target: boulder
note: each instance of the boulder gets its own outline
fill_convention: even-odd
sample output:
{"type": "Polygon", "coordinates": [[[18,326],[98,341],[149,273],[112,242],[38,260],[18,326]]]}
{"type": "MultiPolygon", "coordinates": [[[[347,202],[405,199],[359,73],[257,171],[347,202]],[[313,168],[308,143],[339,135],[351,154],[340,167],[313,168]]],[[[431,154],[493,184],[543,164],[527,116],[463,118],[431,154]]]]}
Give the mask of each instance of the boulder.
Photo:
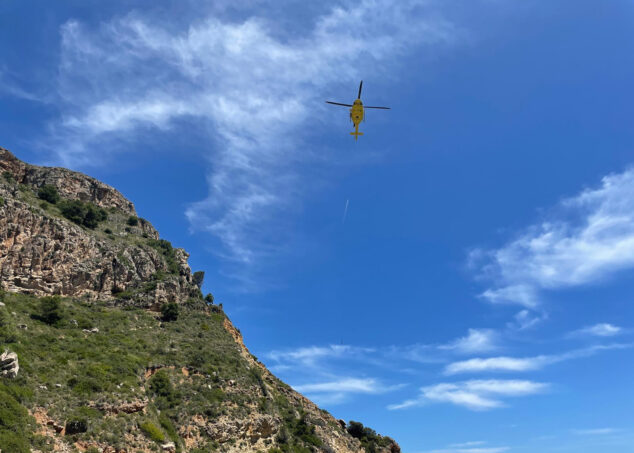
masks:
{"type": "Polygon", "coordinates": [[[0,355],[0,376],[11,378],[16,378],[19,370],[18,357],[16,353],[6,351],[0,355]]]}

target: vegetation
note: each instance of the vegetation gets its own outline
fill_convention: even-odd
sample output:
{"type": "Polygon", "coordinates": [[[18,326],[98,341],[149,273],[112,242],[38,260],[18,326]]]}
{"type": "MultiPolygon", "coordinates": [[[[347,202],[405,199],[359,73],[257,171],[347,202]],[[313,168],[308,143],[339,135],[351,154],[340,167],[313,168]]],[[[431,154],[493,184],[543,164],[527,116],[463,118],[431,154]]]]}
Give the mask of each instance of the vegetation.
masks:
{"type": "Polygon", "coordinates": [[[39,315],[41,320],[49,325],[53,325],[62,319],[61,306],[61,302],[59,296],[49,296],[40,298],[40,311],[39,315]]]}
{"type": "Polygon", "coordinates": [[[212,293],[208,293],[205,297],[204,300],[209,304],[213,304],[214,302],[214,297],[212,293]]]}
{"type": "Polygon", "coordinates": [[[157,426],[151,422],[147,421],[149,422],[144,422],[140,424],[141,430],[151,439],[156,442],[162,442],[165,440],[165,436],[157,426]]]}
{"type": "Polygon", "coordinates": [[[39,189],[37,194],[39,198],[53,204],[55,204],[60,200],[60,196],[55,186],[51,185],[42,185],[39,189]]]}
{"type": "MultiPolygon", "coordinates": [[[[318,449],[326,449],[306,414],[286,397],[282,383],[277,387],[268,384],[260,370],[249,365],[242,356],[240,348],[223,326],[225,317],[219,307],[197,299],[175,305],[178,314],[171,322],[163,322],[152,312],[136,308],[118,309],[101,303],[56,297],[39,298],[0,291],[0,299],[6,306],[0,308],[0,334],[3,346],[19,354],[20,370],[17,380],[0,379],[0,450],[10,452],[53,451],[52,439],[34,434],[38,429],[27,411],[45,410],[48,417],[65,427],[70,440],[110,446],[131,451],[145,451],[149,442],[174,441],[178,451],[187,451],[177,428],[190,424],[193,416],[201,416],[211,421],[222,416],[240,420],[254,412],[270,414],[283,421],[270,451],[286,453],[309,453],[318,449]],[[115,405],[146,400],[148,405],[143,411],[117,414],[99,404],[115,405]],[[17,324],[25,324],[29,329],[16,329],[17,324]],[[82,331],[98,327],[94,333],[82,331]]],[[[351,432],[358,433],[368,451],[387,442],[373,431],[363,427],[355,431],[351,421],[351,432]]],[[[199,451],[222,451],[222,447],[203,432],[199,451]]],[[[159,272],[154,279],[165,278],[159,272]]]]}
{"type": "Polygon", "coordinates": [[[106,210],[88,202],[83,202],[79,200],[62,200],[59,204],[60,210],[62,215],[71,221],[79,225],[92,229],[96,228],[100,222],[107,220],[108,216],[106,210]]]}
{"type": "Polygon", "coordinates": [[[362,423],[354,421],[350,421],[347,426],[347,430],[350,435],[360,440],[362,445],[367,453],[375,453],[380,447],[388,447],[395,442],[392,439],[386,436],[382,436],[378,434],[372,429],[368,427],[364,427],[362,423]]]}
{"type": "Polygon", "coordinates": [[[173,321],[177,321],[179,312],[178,305],[172,302],[161,305],[161,310],[163,322],[164,321],[168,322],[173,321]]]}
{"type": "Polygon", "coordinates": [[[192,279],[194,284],[199,288],[201,287],[204,281],[205,272],[203,271],[197,271],[193,273],[192,279]]]}
{"type": "Polygon", "coordinates": [[[179,274],[179,266],[175,250],[170,242],[166,240],[162,239],[157,240],[153,239],[148,240],[148,244],[159,252],[164,257],[169,273],[174,274],[179,274]]]}
{"type": "Polygon", "coordinates": [[[14,176],[8,171],[4,171],[2,175],[6,182],[10,184],[15,184],[16,182],[14,176]]]}
{"type": "Polygon", "coordinates": [[[129,216],[126,222],[128,226],[137,226],[139,222],[139,219],[135,216],[129,216]]]}

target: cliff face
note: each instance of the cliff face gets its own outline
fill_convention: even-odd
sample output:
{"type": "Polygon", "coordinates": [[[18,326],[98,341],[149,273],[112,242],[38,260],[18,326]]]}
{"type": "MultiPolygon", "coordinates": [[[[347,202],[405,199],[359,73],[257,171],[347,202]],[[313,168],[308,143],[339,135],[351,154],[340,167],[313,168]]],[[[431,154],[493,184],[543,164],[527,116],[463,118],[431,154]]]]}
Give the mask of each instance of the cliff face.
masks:
{"type": "Polygon", "coordinates": [[[183,249],[172,249],[168,242],[158,242],[158,232],[144,219],[137,220],[136,225],[127,225],[128,219],[137,217],[134,205],[113,188],[83,174],[60,168],[37,167],[20,161],[7,150],[0,148],[0,196],[4,200],[0,208],[0,284],[3,289],[38,295],[62,295],[149,305],[172,301],[184,300],[198,292],[187,261],[188,255],[183,249]],[[36,194],[44,186],[53,186],[62,200],[78,200],[105,209],[108,218],[92,229],[68,221],[54,204],[39,199],[36,194]]]}
{"type": "Polygon", "coordinates": [[[83,174],[59,168],[36,167],[22,162],[0,147],[0,343],[19,364],[8,391],[0,376],[0,405],[13,404],[16,415],[15,429],[0,424],[0,450],[18,453],[33,451],[132,453],[158,451],[251,453],[362,453],[366,450],[379,453],[395,453],[401,450],[391,439],[373,434],[371,445],[350,435],[343,421],[337,420],[275,377],[247,349],[240,334],[218,306],[206,304],[187,262],[188,254],[163,240],[148,221],[137,218],[134,205],[113,188],[83,174]],[[168,301],[178,303],[178,319],[161,319],[157,309],[168,301]],[[62,295],[55,303],[40,296],[62,295]]]}

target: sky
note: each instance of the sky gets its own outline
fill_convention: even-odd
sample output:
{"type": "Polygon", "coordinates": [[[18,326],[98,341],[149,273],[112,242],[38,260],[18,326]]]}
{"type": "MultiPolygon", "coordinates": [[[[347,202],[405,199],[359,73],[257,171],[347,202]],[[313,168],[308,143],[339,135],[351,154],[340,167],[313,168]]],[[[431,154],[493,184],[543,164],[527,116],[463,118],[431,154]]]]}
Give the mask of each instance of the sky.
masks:
{"type": "Polygon", "coordinates": [[[205,270],[204,292],[212,292],[244,335],[247,347],[277,375],[339,418],[358,421],[398,440],[405,453],[482,453],[523,452],[625,453],[634,451],[633,387],[634,353],[634,3],[630,0],[504,0],[212,1],[32,1],[4,0],[0,4],[0,144],[31,164],[63,166],[87,173],[119,189],[168,241],[189,251],[192,270],[205,270]],[[351,103],[362,79],[366,105],[390,105],[390,111],[368,111],[358,143],[352,139],[347,109],[326,104],[326,100],[351,103]]]}

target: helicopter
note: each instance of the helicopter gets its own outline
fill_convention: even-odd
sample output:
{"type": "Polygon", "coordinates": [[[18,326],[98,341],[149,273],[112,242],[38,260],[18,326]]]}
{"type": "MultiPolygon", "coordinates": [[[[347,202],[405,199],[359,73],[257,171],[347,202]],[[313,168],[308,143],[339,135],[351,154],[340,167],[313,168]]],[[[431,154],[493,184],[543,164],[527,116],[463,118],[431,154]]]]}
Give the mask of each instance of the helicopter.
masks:
{"type": "Polygon", "coordinates": [[[358,130],[360,122],[364,120],[364,109],[382,109],[386,110],[391,108],[387,107],[369,106],[364,106],[361,100],[361,94],[363,83],[363,81],[361,81],[359,86],[358,97],[352,104],[347,104],[334,102],[330,101],[326,101],[326,103],[342,106],[350,107],[350,118],[353,123],[355,128],[354,132],[349,133],[354,136],[356,141],[359,135],[363,135],[363,133],[358,130]]]}

